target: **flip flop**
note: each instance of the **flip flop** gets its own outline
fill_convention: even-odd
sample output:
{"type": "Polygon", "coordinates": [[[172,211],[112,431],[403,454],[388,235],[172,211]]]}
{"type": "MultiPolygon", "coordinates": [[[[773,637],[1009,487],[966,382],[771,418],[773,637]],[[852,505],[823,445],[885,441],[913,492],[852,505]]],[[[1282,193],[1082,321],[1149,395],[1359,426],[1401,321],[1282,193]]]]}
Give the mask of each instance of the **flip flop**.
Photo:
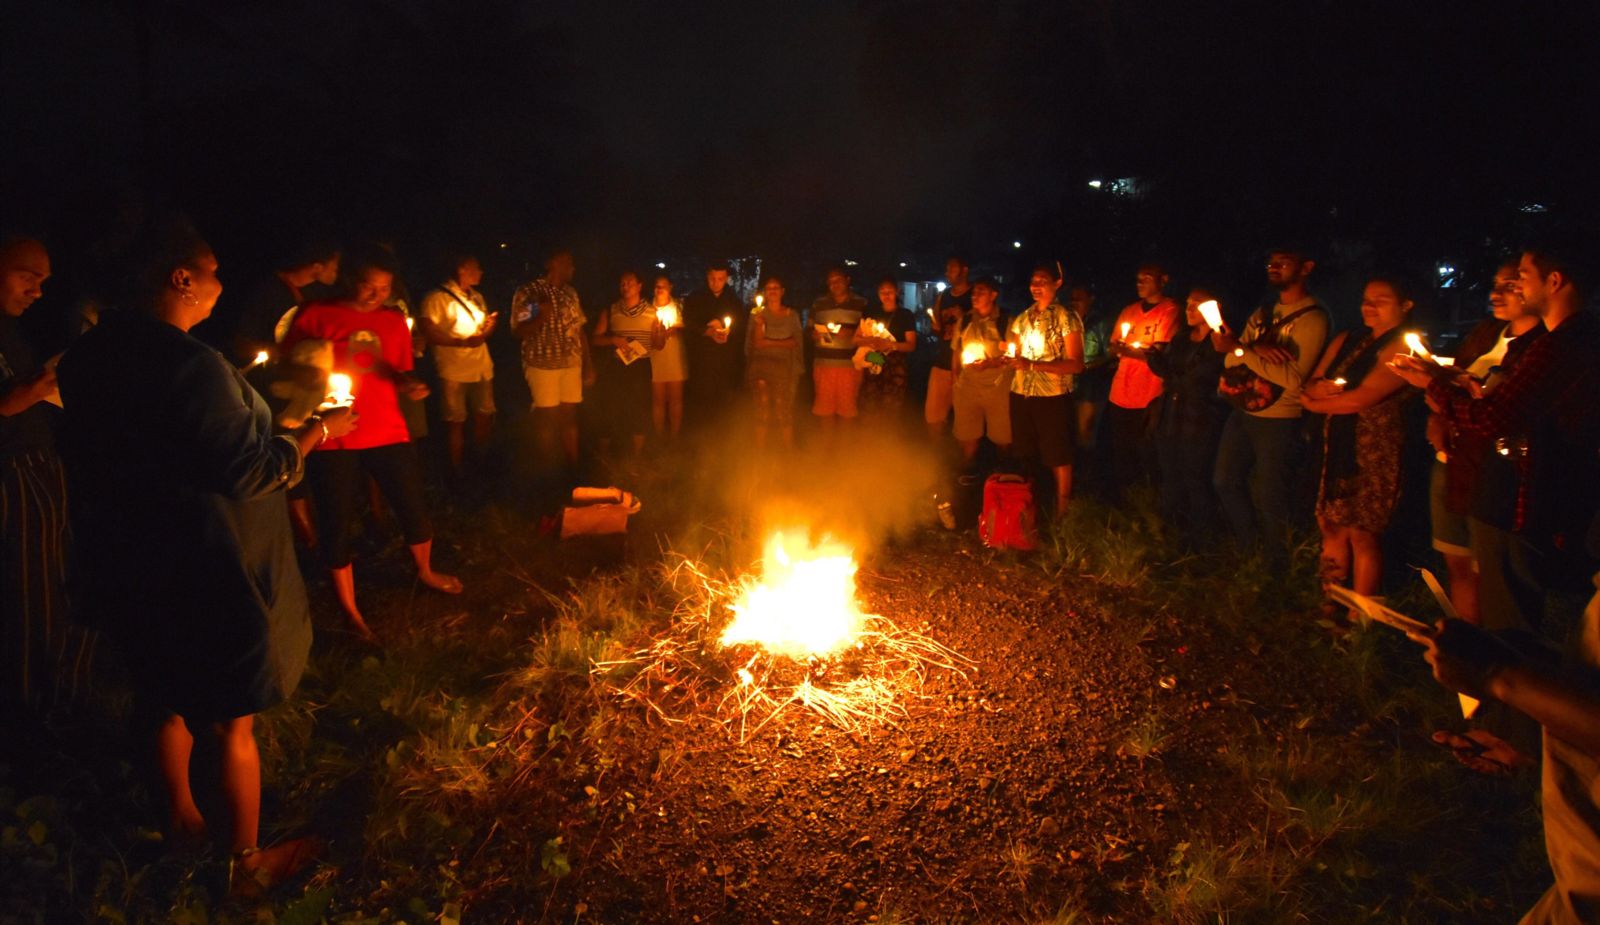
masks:
{"type": "Polygon", "coordinates": [[[1513,777],[1517,769],[1516,765],[1491,756],[1492,747],[1469,737],[1444,730],[1438,730],[1430,738],[1433,743],[1450,750],[1456,761],[1473,772],[1497,779],[1505,779],[1513,777]]]}

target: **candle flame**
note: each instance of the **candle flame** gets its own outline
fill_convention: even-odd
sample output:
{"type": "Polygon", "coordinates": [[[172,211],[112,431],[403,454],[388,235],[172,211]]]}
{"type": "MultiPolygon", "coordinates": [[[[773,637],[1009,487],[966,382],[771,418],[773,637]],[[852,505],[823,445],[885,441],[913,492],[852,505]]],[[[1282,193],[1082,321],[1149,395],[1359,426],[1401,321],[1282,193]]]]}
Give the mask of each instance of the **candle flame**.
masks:
{"type": "Polygon", "coordinates": [[[1243,348],[1239,347],[1233,351],[1233,355],[1237,358],[1242,358],[1245,352],[1243,348]]]}
{"type": "Polygon", "coordinates": [[[353,403],[353,380],[350,375],[342,373],[331,373],[328,377],[328,403],[332,405],[348,405],[353,403]]]}
{"type": "Polygon", "coordinates": [[[1343,377],[1335,377],[1332,381],[1335,385],[1342,388],[1347,385],[1347,380],[1343,377]]]}
{"type": "Polygon", "coordinates": [[[982,361],[987,358],[987,352],[986,345],[978,341],[972,341],[964,344],[961,355],[961,361],[963,365],[968,365],[982,361]]]}
{"type": "Polygon", "coordinates": [[[764,296],[760,294],[757,294],[754,299],[754,303],[757,308],[761,308],[764,304],[764,296]]]}
{"type": "Polygon", "coordinates": [[[1425,358],[1431,357],[1430,353],[1423,341],[1420,335],[1416,332],[1407,332],[1404,336],[1404,342],[1414,355],[1419,355],[1425,358]]]}
{"type": "Polygon", "coordinates": [[[1009,358],[1015,358],[1017,355],[1017,344],[1014,342],[1007,342],[1006,355],[1009,358]]]}
{"type": "Polygon", "coordinates": [[[1217,300],[1207,300],[1197,306],[1198,311],[1208,326],[1214,331],[1221,332],[1223,324],[1217,300]]]}
{"type": "Polygon", "coordinates": [[[1120,328],[1122,338],[1126,339],[1130,332],[1132,327],[1131,322],[1122,322],[1120,328]]]}
{"type": "Polygon", "coordinates": [[[408,316],[404,319],[409,332],[414,330],[415,322],[414,318],[408,316]]]}
{"type": "Polygon", "coordinates": [[[842,329],[842,325],[837,322],[829,322],[826,325],[827,332],[831,335],[840,333],[842,329]]]}
{"type": "Polygon", "coordinates": [[[678,326],[680,322],[680,317],[676,305],[670,303],[656,309],[656,317],[661,326],[668,329],[674,328],[678,326]]]}
{"type": "Polygon", "coordinates": [[[733,318],[730,314],[722,318],[724,330],[731,330],[733,323],[733,318]]]}
{"type": "Polygon", "coordinates": [[[1037,330],[1030,330],[1024,334],[1022,344],[1022,351],[1025,358],[1036,360],[1042,357],[1045,351],[1045,339],[1043,333],[1037,330]]]}

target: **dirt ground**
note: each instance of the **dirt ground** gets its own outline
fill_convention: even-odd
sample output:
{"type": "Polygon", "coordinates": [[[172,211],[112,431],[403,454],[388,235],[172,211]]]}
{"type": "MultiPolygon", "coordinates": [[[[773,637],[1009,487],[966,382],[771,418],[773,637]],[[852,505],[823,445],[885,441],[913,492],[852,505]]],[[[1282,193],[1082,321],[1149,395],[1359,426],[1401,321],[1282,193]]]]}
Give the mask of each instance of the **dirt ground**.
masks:
{"type": "Polygon", "coordinates": [[[793,707],[741,745],[721,725],[665,725],[641,711],[625,738],[638,758],[601,785],[603,792],[627,791],[636,810],[619,820],[608,814],[572,835],[583,856],[559,892],[597,921],[703,922],[836,921],[879,915],[919,921],[1012,919],[1053,914],[1067,901],[1110,911],[1121,892],[1165,865],[1196,814],[1209,826],[1248,799],[1248,789],[1219,757],[1221,705],[1191,677],[1192,660],[1162,620],[1127,609],[1113,610],[1085,588],[1073,590],[1041,572],[953,537],[931,535],[911,549],[890,549],[868,560],[859,581],[865,609],[916,627],[975,662],[965,676],[936,669],[908,703],[905,719],[855,736],[793,707]],[[1196,718],[1181,729],[1154,728],[1176,713],[1196,718]]]}

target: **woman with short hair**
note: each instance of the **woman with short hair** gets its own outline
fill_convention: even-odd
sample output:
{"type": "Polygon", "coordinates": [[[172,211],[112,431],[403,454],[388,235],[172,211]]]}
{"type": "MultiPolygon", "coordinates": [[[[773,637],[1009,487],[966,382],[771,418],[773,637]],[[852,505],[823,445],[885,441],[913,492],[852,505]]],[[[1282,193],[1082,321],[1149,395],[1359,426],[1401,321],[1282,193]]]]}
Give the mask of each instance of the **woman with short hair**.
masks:
{"type": "Polygon", "coordinates": [[[320,523],[321,545],[339,603],[353,631],[365,642],[377,641],[356,603],[350,531],[356,520],[366,481],[362,473],[370,475],[399,519],[421,584],[448,594],[462,593],[459,579],[432,570],[433,529],[424,494],[421,468],[398,400],[402,394],[419,399],[427,396],[428,386],[412,374],[412,339],[403,314],[385,307],[395,274],[392,264],[381,253],[347,258],[343,300],[310,303],[297,314],[282,345],[286,353],[308,340],[331,344],[334,371],[351,377],[352,409],[362,417],[362,427],[356,433],[326,441],[307,462],[320,523]]]}
{"type": "Polygon", "coordinates": [[[746,382],[754,394],[756,403],[755,444],[757,451],[765,448],[769,430],[776,425],[785,449],[794,449],[794,405],[798,382],[802,371],[802,326],[798,312],[784,304],[785,286],[780,278],[770,275],[762,282],[763,305],[753,314],[749,337],[749,360],[746,371],[746,382]]]}
{"type": "Polygon", "coordinates": [[[682,428],[684,384],[689,375],[683,339],[683,305],[673,297],[671,280],[665,273],[654,276],[651,308],[659,330],[653,336],[650,364],[652,387],[652,419],[656,435],[676,440],[682,428]]]}
{"type": "Polygon", "coordinates": [[[1071,397],[1076,375],[1083,371],[1083,321],[1055,300],[1062,281],[1056,267],[1041,264],[1030,273],[1029,289],[1034,302],[1010,322],[1008,341],[1008,361],[1013,370],[1009,406],[1014,456],[1021,462],[1036,461],[1049,471],[1054,489],[1056,517],[1064,516],[1071,496],[1076,426],[1071,397]]]}
{"type": "Polygon", "coordinates": [[[210,312],[222,290],[212,249],[192,229],[182,224],[143,237],[129,309],[109,314],[69,350],[58,367],[65,410],[62,447],[73,486],[71,504],[77,559],[74,605],[85,620],[106,630],[122,651],[135,683],[140,711],[158,714],[153,737],[167,804],[167,829],[175,842],[200,841],[208,827],[188,784],[194,731],[205,729],[218,740],[222,800],[231,817],[227,842],[234,858],[234,891],[253,894],[286,878],[311,858],[311,844],[302,839],[259,850],[260,762],[253,731],[253,715],[287,698],[305,668],[311,640],[309,612],[289,526],[284,491],[302,477],[305,457],[319,446],[351,436],[356,416],[350,409],[328,410],[287,435],[275,436],[266,403],[222,355],[188,334],[210,312]]]}
{"type": "Polygon", "coordinates": [[[592,345],[600,349],[596,358],[597,394],[601,410],[597,417],[605,435],[601,439],[608,442],[612,437],[630,440],[634,456],[642,451],[651,417],[652,397],[652,363],[650,352],[664,342],[650,302],[643,298],[640,275],[628,269],[619,276],[619,299],[599,314],[591,340],[592,345]]]}

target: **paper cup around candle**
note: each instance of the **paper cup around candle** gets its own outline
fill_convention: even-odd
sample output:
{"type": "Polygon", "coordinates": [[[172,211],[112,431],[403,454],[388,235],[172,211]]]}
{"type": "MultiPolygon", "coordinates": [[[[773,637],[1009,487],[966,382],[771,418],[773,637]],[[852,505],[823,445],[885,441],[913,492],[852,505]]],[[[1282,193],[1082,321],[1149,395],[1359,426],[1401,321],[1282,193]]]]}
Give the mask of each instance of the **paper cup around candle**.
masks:
{"type": "Polygon", "coordinates": [[[1220,332],[1223,328],[1219,304],[1214,300],[1206,300],[1196,307],[1207,325],[1214,331],[1220,332]]]}
{"type": "Polygon", "coordinates": [[[328,393],[325,406],[330,407],[348,406],[353,404],[353,380],[350,375],[342,373],[331,373],[328,377],[328,393]]]}
{"type": "Polygon", "coordinates": [[[1130,322],[1122,322],[1120,328],[1122,339],[1126,339],[1131,331],[1132,325],[1130,322]]]}

